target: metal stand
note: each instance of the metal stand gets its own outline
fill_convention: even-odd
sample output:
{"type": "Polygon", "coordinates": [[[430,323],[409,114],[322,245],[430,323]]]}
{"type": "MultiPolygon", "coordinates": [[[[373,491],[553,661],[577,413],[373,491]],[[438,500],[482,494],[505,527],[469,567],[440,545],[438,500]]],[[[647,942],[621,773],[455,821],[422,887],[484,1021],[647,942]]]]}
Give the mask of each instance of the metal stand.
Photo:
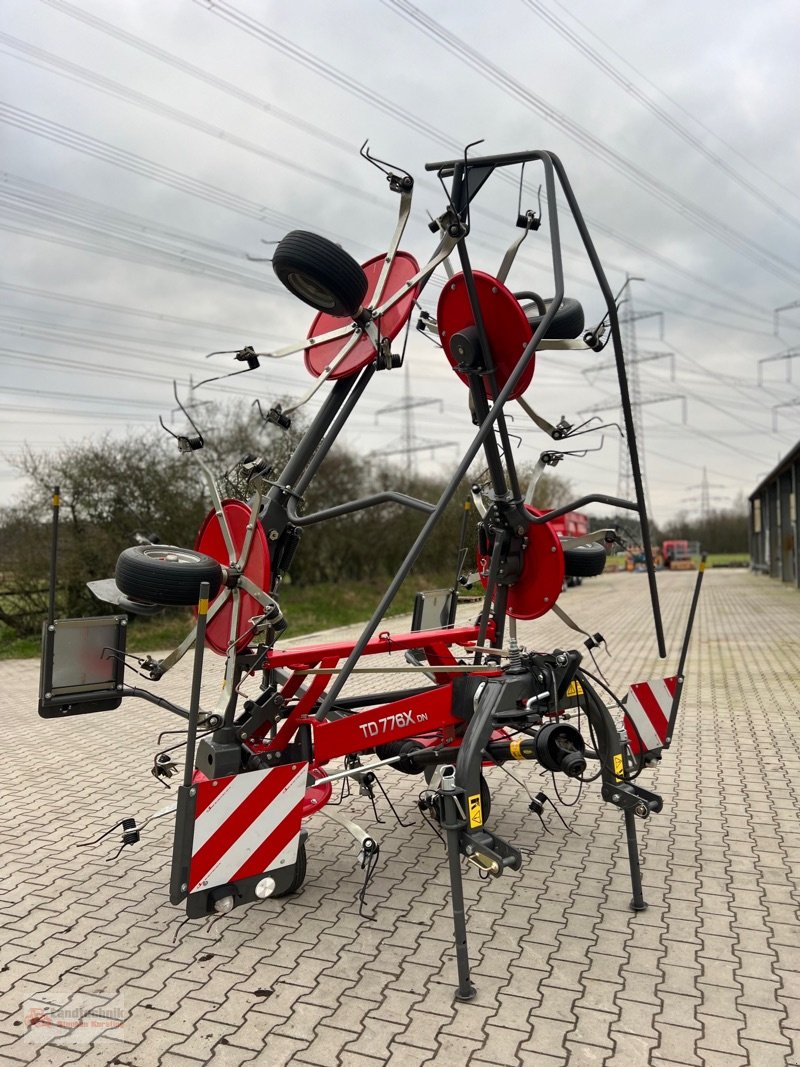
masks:
{"type": "Polygon", "coordinates": [[[187,788],[191,786],[194,772],[197,742],[197,734],[200,709],[200,698],[205,641],[205,636],[209,604],[210,586],[208,582],[203,582],[200,587],[197,614],[197,626],[189,711],[189,722],[187,736],[183,786],[187,788]]]}
{"type": "Polygon", "coordinates": [[[455,998],[459,1001],[471,1001],[477,993],[470,979],[470,967],[467,942],[466,915],[463,890],[463,880],[460,862],[460,833],[466,826],[465,814],[459,807],[455,785],[455,768],[442,768],[441,825],[445,832],[448,859],[458,982],[455,998]]]}
{"type": "Polygon", "coordinates": [[[676,676],[677,680],[664,745],[667,750],[671,745],[685,678],[685,668],[695,616],[699,600],[707,558],[706,553],[703,553],[699,567],[698,574],[693,593],[676,676]]]}
{"type": "Polygon", "coordinates": [[[47,623],[51,628],[55,623],[58,549],[59,515],[60,505],[60,486],[54,486],[52,492],[52,527],[48,597],[48,605],[47,623]]]}
{"type": "Polygon", "coordinates": [[[637,912],[646,910],[648,906],[643,897],[643,892],[640,867],[635,817],[632,811],[624,810],[624,817],[632,890],[631,909],[637,912]]]}

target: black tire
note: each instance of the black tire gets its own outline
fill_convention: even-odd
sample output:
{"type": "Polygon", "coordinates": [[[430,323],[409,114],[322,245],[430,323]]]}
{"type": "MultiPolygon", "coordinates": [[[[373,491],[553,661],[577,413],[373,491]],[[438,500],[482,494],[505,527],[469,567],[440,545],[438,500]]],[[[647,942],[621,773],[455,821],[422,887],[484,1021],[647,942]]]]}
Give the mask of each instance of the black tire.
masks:
{"type": "Polygon", "coordinates": [[[279,899],[296,893],[304,883],[307,871],[307,858],[305,841],[301,840],[298,850],[297,858],[294,870],[294,875],[291,882],[285,889],[275,892],[270,899],[279,899]]]}
{"type": "MultiPolygon", "coordinates": [[[[569,298],[564,298],[550,325],[546,337],[553,339],[572,339],[581,336],[584,329],[585,322],[583,309],[579,301],[569,298]]],[[[524,308],[527,319],[534,332],[544,317],[535,306],[524,308]]],[[[549,311],[552,300],[547,299],[544,302],[549,311]]]]}
{"type": "Polygon", "coordinates": [[[368,288],[368,280],[359,263],[340,247],[324,237],[308,232],[299,230],[290,232],[279,243],[272,258],[273,270],[286,288],[301,300],[318,310],[339,317],[355,317],[361,307],[368,288]]]}
{"type": "Polygon", "coordinates": [[[606,552],[602,545],[595,543],[591,543],[563,550],[566,577],[580,578],[597,576],[603,572],[606,560],[606,552]]]}
{"type": "Polygon", "coordinates": [[[209,582],[211,598],[216,595],[222,583],[222,572],[219,562],[202,553],[187,549],[170,546],[148,544],[133,546],[122,552],[117,561],[115,576],[117,587],[128,597],[154,604],[177,606],[189,606],[197,603],[202,582],[209,582]]]}
{"type": "Polygon", "coordinates": [[[128,614],[146,617],[153,616],[161,613],[164,609],[164,605],[150,603],[123,597],[115,604],[116,608],[128,614]]]}
{"type": "Polygon", "coordinates": [[[492,803],[490,790],[486,778],[481,774],[480,781],[480,792],[483,823],[487,822],[491,813],[492,803]]]}

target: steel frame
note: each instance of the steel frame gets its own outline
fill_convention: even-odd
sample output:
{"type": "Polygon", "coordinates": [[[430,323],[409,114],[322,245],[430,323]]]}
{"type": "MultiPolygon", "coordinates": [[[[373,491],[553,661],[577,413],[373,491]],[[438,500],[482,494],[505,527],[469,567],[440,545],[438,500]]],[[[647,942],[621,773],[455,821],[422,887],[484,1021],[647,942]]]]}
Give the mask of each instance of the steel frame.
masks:
{"type": "MultiPolygon", "coordinates": [[[[299,857],[287,868],[247,874],[234,883],[200,891],[188,890],[202,782],[225,787],[241,773],[265,784],[279,767],[307,771],[311,785],[347,774],[359,780],[392,763],[433,777],[428,802],[446,837],[460,1000],[472,998],[460,859],[465,856],[486,875],[520,867],[521,853],[485,826],[481,805],[481,768],[486,760],[532,759],[561,771],[568,760],[588,758],[598,763],[602,798],[623,812],[634,908],[644,907],[634,820],[660,810],[661,798],[634,783],[623,734],[581,667],[579,651],[540,653],[518,649],[514,627],[504,650],[509,589],[520,572],[529,528],[594,501],[635,512],[640,518],[658,652],[666,656],[641,475],[616,304],[561,161],[549,151],[531,151],[443,161],[426,165],[450,184],[447,209],[435,225],[441,236],[431,259],[401,291],[384,299],[385,283],[410,213],[413,181],[395,178],[390,187],[401,194],[398,222],[374,296],[377,307],[359,321],[315,341],[342,338],[341,360],[362,333],[374,342],[376,361],[353,376],[334,378],[323,404],[275,483],[255,482],[247,538],[236,551],[212,474],[201,460],[228,551],[227,585],[209,609],[207,588],[201,595],[196,627],[166,659],[142,664],[155,681],[195,646],[192,691],[188,710],[137,688],[119,686],[119,696],[142,696],[189,720],[183,781],[178,794],[171,900],[185,900],[190,916],[212,914],[258,897],[268,881],[281,893],[294,885],[299,857]],[[468,378],[477,430],[437,502],[431,503],[388,490],[306,515],[299,504],[379,366],[387,366],[375,323],[411,286],[420,291],[436,267],[457,252],[485,364],[468,378]],[[556,201],[557,184],[564,196],[605,301],[636,494],[634,501],[593,493],[542,516],[526,509],[511,446],[504,407],[546,335],[565,292],[556,201]],[[277,645],[281,582],[292,561],[304,527],[390,501],[425,513],[426,521],[357,640],[283,649],[277,645]],[[495,170],[532,162],[542,165],[546,193],[555,296],[506,381],[499,387],[468,248],[471,202],[495,170]],[[397,634],[376,633],[391,603],[481,449],[489,474],[488,506],[481,520],[490,557],[482,608],[473,625],[397,634]],[[391,651],[412,655],[408,670],[427,676],[430,684],[358,698],[343,695],[348,680],[370,657],[391,651]],[[205,626],[228,599],[234,603],[222,694],[212,714],[200,710],[205,626]],[[258,521],[269,535],[271,589],[262,591],[241,575],[258,521]],[[588,748],[563,731],[563,710],[568,691],[579,693],[593,743],[588,748]],[[240,592],[249,592],[265,610],[253,629],[254,645],[236,650],[240,592]],[[261,673],[260,695],[240,705],[240,686],[245,675],[261,673]],[[330,777],[323,767],[342,756],[351,763],[330,777]],[[360,758],[377,751],[379,759],[363,765],[360,758]],[[459,647],[470,662],[457,661],[452,649],[459,647]],[[200,726],[214,731],[196,743],[200,726]]],[[[501,273],[507,274],[520,243],[518,239],[504,257],[501,273]]],[[[330,379],[338,364],[334,359],[311,392],[330,379]]],[[[51,582],[54,590],[57,517],[56,497],[51,582]]],[[[278,359],[305,346],[307,342],[272,354],[278,359]]],[[[670,718],[670,738],[675,726],[679,689],[670,718]]],[[[297,832],[297,848],[304,848],[305,831],[297,832]]]]}

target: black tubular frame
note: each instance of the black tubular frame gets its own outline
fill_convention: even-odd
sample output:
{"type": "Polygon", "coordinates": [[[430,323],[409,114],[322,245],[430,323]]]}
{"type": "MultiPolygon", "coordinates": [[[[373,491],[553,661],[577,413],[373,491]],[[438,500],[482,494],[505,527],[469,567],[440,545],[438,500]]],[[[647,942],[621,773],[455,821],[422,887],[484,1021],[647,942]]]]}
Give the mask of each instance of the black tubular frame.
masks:
{"type": "MultiPolygon", "coordinates": [[[[522,866],[522,852],[485,827],[482,766],[499,759],[534,760],[544,768],[589,782],[599,779],[602,799],[623,810],[634,910],[645,908],[634,818],[661,811],[662,800],[626,775],[626,737],[581,666],[578,650],[543,653],[519,649],[512,627],[508,651],[503,648],[511,592],[522,571],[533,528],[592,502],[633,511],[640,517],[659,656],[666,656],[642,477],[615,301],[560,160],[547,151],[533,151],[432,163],[425,168],[452,180],[447,210],[433,226],[442,232],[438,248],[427,264],[379,308],[367,309],[355,324],[375,344],[375,362],[336,379],[336,360],[317,376],[331,387],[274,482],[264,460],[246,457],[251,496],[244,543],[235,545],[214,475],[199,457],[226,543],[223,561],[224,589],[209,609],[207,582],[200,587],[197,626],[165,660],[141,659],[139,673],[157,680],[195,644],[189,708],[118,681],[110,701],[106,692],[91,696],[92,710],[111,710],[125,696],[140,697],[185,719],[188,726],[183,782],[179,790],[170,892],[172,904],[185,900],[190,918],[212,914],[227,896],[232,907],[261,897],[258,886],[280,895],[297,889],[305,875],[303,816],[298,801],[296,860],[263,870],[271,861],[256,849],[253,869],[240,868],[226,885],[202,882],[212,868],[188,878],[194,861],[196,770],[215,785],[240,773],[265,772],[290,767],[305,791],[311,784],[308,774],[341,757],[356,757],[342,770],[313,781],[318,786],[393,764],[410,773],[435,770],[419,806],[435,814],[446,842],[451,889],[459,1000],[472,999],[461,857],[493,876],[522,866]],[[401,365],[378,339],[376,323],[385,309],[410,290],[416,298],[435,268],[457,249],[472,324],[459,307],[457,329],[469,329],[473,355],[461,363],[451,346],[451,361],[468,385],[477,430],[436,502],[388,490],[306,512],[306,494],[377,370],[401,365]],[[514,459],[504,407],[520,388],[565,296],[556,192],[561,186],[606,303],[636,493],[635,501],[592,493],[539,516],[525,504],[514,459]],[[388,502],[424,513],[421,528],[357,640],[275,649],[286,624],[279,602],[279,589],[306,527],[388,502]],[[516,339],[512,354],[488,343],[494,320],[482,311],[478,272],[473,272],[469,251],[470,203],[496,169],[532,161],[543,165],[555,293],[528,342],[516,339]],[[480,496],[480,570],[485,589],[479,617],[460,629],[439,618],[440,626],[371,639],[482,448],[488,473],[473,493],[480,496]],[[342,690],[363,656],[391,651],[393,646],[410,658],[410,670],[422,671],[433,684],[342,698],[342,690]],[[213,714],[201,712],[200,701],[206,626],[227,603],[232,604],[223,688],[213,714]],[[538,745],[554,735],[553,727],[577,734],[580,755],[600,761],[597,773],[585,780],[586,762],[566,764],[538,745]],[[266,543],[271,569],[268,592],[246,570],[255,533],[266,543]],[[558,720],[571,698],[585,713],[593,749],[588,749],[579,730],[558,720]],[[259,605],[244,634],[245,646],[240,645],[240,595],[252,596],[259,605]],[[245,701],[237,719],[240,681],[261,672],[260,695],[245,701]],[[504,742],[491,743],[494,729],[508,727],[504,742]],[[460,644],[470,662],[455,659],[450,648],[460,644]],[[374,752],[379,760],[362,766],[359,757],[374,752]]],[[[690,635],[702,580],[702,567],[689,614],[665,747],[669,746],[679,704],[690,635]]],[[[49,629],[54,631],[59,495],[54,489],[49,629]]],[[[412,178],[405,176],[398,227],[383,266],[387,277],[410,207],[412,178]]],[[[368,857],[365,831],[344,819],[368,857]]],[[[203,447],[199,433],[195,442],[179,437],[182,452],[203,447]]],[[[268,417],[287,428],[292,423],[275,407],[268,417]]],[[[118,639],[117,666],[124,668],[124,640],[118,639]]],[[[513,256],[509,250],[499,273],[504,277],[513,256]]],[[[465,511],[458,565],[463,566],[465,511]]]]}
{"type": "MultiPolygon", "coordinates": [[[[485,330],[464,239],[469,234],[468,213],[470,201],[495,168],[540,161],[544,171],[555,292],[548,309],[501,390],[495,392],[491,407],[486,400],[485,386],[472,385],[473,394],[484,394],[476,410],[481,417],[479,428],[448,483],[337,676],[333,679],[317,714],[319,720],[326,718],[368,643],[419,556],[431,532],[455,494],[481,446],[484,446],[496,497],[508,496],[502,463],[493,433],[497,422],[507,462],[510,467],[511,497],[508,502],[521,504],[508,442],[503,408],[535,354],[537,346],[546,334],[565,293],[556,198],[556,175],[577,227],[607,307],[636,497],[635,503],[602,495],[584,497],[538,521],[520,506],[516,511],[531,523],[542,522],[590,502],[609,503],[635,512],[639,515],[659,657],[666,658],[666,652],[643,484],[616,303],[561,160],[551,152],[536,150],[527,152],[477,157],[426,164],[427,171],[436,171],[441,178],[452,177],[451,204],[458,216],[461,234],[457,245],[479,338],[485,343],[485,330]]],[[[485,622],[492,592],[490,582],[483,614],[485,622]]]]}

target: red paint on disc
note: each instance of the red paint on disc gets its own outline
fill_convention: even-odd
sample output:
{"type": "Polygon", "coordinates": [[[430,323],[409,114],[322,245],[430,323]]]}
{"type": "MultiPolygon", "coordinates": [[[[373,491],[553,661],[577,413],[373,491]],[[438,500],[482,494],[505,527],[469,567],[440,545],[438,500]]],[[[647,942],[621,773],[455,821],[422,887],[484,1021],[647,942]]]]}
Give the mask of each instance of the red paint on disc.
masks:
{"type": "MultiPolygon", "coordinates": [[[[250,594],[240,591],[240,607],[235,636],[231,633],[233,602],[232,597],[207,624],[205,641],[208,647],[220,655],[226,655],[229,644],[235,637],[237,650],[247,647],[252,637],[250,619],[254,616],[263,614],[263,608],[250,594]]],[[[262,590],[268,591],[270,578],[270,564],[267,538],[261,523],[257,522],[243,574],[262,590]]],[[[212,510],[203,522],[195,543],[195,549],[212,557],[225,566],[231,564],[217,515],[212,510]]],[[[235,550],[239,553],[243,545],[250,516],[250,507],[241,501],[231,499],[223,501],[223,511],[228,525],[235,550]]]]}
{"type": "MultiPolygon", "coordinates": [[[[418,288],[413,286],[396,304],[376,321],[381,336],[392,340],[406,323],[411,313],[418,288]]],[[[398,251],[389,272],[379,303],[382,305],[419,271],[419,267],[415,258],[406,252],[398,251]]],[[[329,377],[333,380],[353,375],[374,361],[376,353],[371,341],[364,334],[329,377]]],[[[307,347],[305,351],[305,365],[311,375],[318,378],[351,338],[346,337],[307,347]]],[[[352,322],[350,318],[333,316],[321,311],[315,318],[307,335],[309,339],[322,335],[352,322]]],[[[363,305],[370,308],[373,294],[387,255],[381,254],[361,265],[369,282],[363,305]]]]}
{"type": "MultiPolygon", "coordinates": [[[[532,329],[518,300],[501,282],[485,272],[473,271],[478,301],[494,366],[498,391],[504,387],[532,336],[532,329]]],[[[463,273],[457,274],[446,281],[439,300],[437,312],[438,330],[446,356],[455,369],[459,360],[451,354],[450,344],[454,334],[476,324],[463,273]]],[[[514,400],[527,389],[533,376],[535,359],[533,355],[509,398],[514,400]]],[[[489,398],[495,399],[488,378],[484,378],[489,398]]],[[[455,370],[462,381],[469,385],[469,375],[455,370]]]]}
{"type": "MultiPolygon", "coordinates": [[[[565,571],[563,551],[559,537],[548,523],[528,526],[527,538],[528,542],[524,550],[521,572],[515,583],[508,590],[507,613],[514,618],[528,620],[539,618],[548,612],[556,602],[562,590],[565,571]]],[[[479,555],[477,563],[482,583],[486,588],[490,559],[479,555]]],[[[526,510],[533,515],[539,516],[543,513],[526,504],[526,510]]]]}
{"type": "Polygon", "coordinates": [[[327,777],[325,769],[315,767],[310,769],[310,774],[314,780],[312,784],[307,787],[302,804],[302,819],[307,818],[323,808],[331,798],[333,788],[331,782],[324,782],[320,783],[316,780],[327,777]]]}

